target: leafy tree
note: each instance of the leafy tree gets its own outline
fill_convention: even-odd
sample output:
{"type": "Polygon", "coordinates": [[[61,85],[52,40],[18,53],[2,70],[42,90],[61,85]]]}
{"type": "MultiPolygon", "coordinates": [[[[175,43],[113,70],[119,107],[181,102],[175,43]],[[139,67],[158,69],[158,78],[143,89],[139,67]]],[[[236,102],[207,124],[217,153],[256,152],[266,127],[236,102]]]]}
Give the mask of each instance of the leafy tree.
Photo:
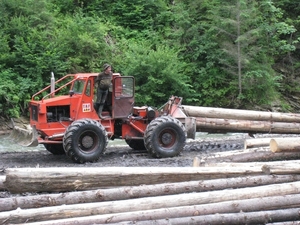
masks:
{"type": "Polygon", "coordinates": [[[282,95],[291,94],[300,90],[295,80],[299,74],[299,43],[298,33],[300,29],[299,4],[294,1],[280,0],[269,1],[241,0],[222,1],[218,0],[152,0],[148,1],[136,0],[128,2],[117,0],[68,0],[64,1],[52,0],[1,0],[0,5],[0,87],[0,114],[14,116],[27,113],[27,103],[33,93],[49,84],[51,70],[59,77],[67,73],[97,71],[107,62],[113,64],[115,71],[127,75],[134,75],[137,83],[137,104],[145,104],[157,106],[163,104],[170,95],[183,96],[186,104],[210,106],[243,107],[267,103],[278,96],[277,90],[280,90],[282,95]]]}
{"type": "Polygon", "coordinates": [[[185,67],[185,63],[178,58],[178,50],[163,46],[155,46],[154,50],[152,44],[146,41],[129,41],[125,40],[120,47],[124,53],[124,54],[118,56],[115,62],[118,66],[119,70],[125,75],[131,75],[135,77],[136,83],[136,105],[142,105],[159,106],[165,103],[171,95],[181,96],[188,98],[190,91],[190,81],[189,77],[182,73],[185,67]]]}

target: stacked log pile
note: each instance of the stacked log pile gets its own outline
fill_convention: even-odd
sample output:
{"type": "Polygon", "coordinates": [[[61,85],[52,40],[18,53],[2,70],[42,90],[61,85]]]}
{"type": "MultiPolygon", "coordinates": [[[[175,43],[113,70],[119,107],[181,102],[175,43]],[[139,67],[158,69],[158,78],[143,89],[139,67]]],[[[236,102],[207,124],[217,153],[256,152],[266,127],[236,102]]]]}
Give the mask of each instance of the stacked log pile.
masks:
{"type": "Polygon", "coordinates": [[[188,117],[195,117],[196,121],[196,130],[203,132],[210,132],[214,133],[218,131],[223,132],[241,132],[266,133],[289,134],[300,134],[300,114],[290,113],[269,112],[261,111],[245,110],[233,109],[219,108],[205,107],[182,105],[182,109],[188,117]]]}
{"type": "Polygon", "coordinates": [[[215,162],[216,156],[212,160],[195,158],[193,167],[130,167],[78,168],[21,168],[7,169],[4,182],[2,187],[15,194],[37,193],[39,194],[25,196],[19,195],[0,199],[0,224],[104,224],[265,224],[279,222],[300,221],[300,165],[298,160],[266,162],[215,162]]]}

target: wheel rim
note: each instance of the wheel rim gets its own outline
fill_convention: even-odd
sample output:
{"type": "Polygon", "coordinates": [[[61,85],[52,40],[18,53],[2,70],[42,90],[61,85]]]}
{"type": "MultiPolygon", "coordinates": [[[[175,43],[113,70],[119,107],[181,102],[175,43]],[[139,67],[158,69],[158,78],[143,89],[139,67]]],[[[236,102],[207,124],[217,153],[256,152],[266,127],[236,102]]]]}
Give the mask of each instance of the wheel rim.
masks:
{"type": "Polygon", "coordinates": [[[96,150],[99,143],[99,141],[95,132],[89,131],[85,131],[87,132],[82,133],[79,138],[78,141],[78,147],[79,147],[81,151],[86,152],[92,152],[96,150]]]}
{"type": "Polygon", "coordinates": [[[167,148],[171,148],[175,143],[177,139],[177,136],[175,131],[171,129],[166,129],[164,130],[160,133],[158,139],[159,137],[159,142],[162,147],[167,148]]]}

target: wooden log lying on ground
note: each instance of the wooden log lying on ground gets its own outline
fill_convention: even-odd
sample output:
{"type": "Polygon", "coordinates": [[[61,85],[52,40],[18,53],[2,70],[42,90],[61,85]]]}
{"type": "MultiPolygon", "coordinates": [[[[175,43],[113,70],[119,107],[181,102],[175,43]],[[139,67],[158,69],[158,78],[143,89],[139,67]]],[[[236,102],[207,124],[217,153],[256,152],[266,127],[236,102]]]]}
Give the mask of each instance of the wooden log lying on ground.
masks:
{"type": "Polygon", "coordinates": [[[0,191],[6,190],[5,189],[5,185],[4,184],[6,177],[5,175],[1,176],[0,177],[0,191]]]}
{"type": "MultiPolygon", "coordinates": [[[[168,225],[173,224],[171,225],[191,224],[204,225],[211,224],[209,225],[230,224],[264,224],[271,221],[277,222],[289,220],[296,220],[300,219],[299,212],[300,212],[300,208],[291,208],[293,209],[275,210],[256,212],[243,212],[232,214],[221,214],[200,216],[196,216],[180,218],[163,219],[157,220],[153,223],[153,220],[146,221],[142,221],[134,222],[135,225],[151,225],[155,224],[160,225],[168,225]]],[[[131,222],[122,222],[116,224],[120,225],[128,225],[133,223],[131,222]]]]}
{"type": "MultiPolygon", "coordinates": [[[[156,220],[169,218],[193,217],[203,215],[211,215],[216,216],[217,214],[226,213],[252,212],[270,210],[289,208],[292,204],[295,207],[299,207],[299,202],[300,194],[295,195],[277,196],[258,198],[237,200],[206,204],[189,206],[174,207],[128,212],[99,215],[55,220],[39,222],[39,225],[58,225],[79,224],[84,225],[95,224],[118,223],[125,221],[135,221],[135,223],[139,221],[152,220],[153,224],[156,220]]],[[[33,225],[37,223],[25,223],[29,225],[33,225]]]]}
{"type": "Polygon", "coordinates": [[[276,152],[278,153],[271,152],[269,148],[261,148],[257,149],[252,149],[240,150],[230,151],[215,153],[201,157],[201,155],[197,156],[199,157],[201,162],[199,163],[212,162],[244,162],[265,161],[283,160],[300,159],[300,152],[276,152]]]}
{"type": "Polygon", "coordinates": [[[46,207],[34,209],[29,209],[23,210],[19,209],[12,211],[4,212],[0,212],[0,221],[4,221],[7,223],[19,223],[41,221],[74,217],[88,216],[98,214],[104,214],[126,212],[164,208],[196,205],[244,199],[248,199],[265,197],[289,195],[298,194],[300,191],[300,181],[297,182],[267,185],[255,187],[225,190],[209,192],[197,193],[181,194],[165,196],[141,198],[128,200],[114,201],[95,203],[90,203],[70,205],[65,205],[53,207],[46,207]]]}
{"type": "Polygon", "coordinates": [[[192,163],[196,166],[209,167],[226,167],[230,168],[235,167],[253,167],[272,166],[292,167],[298,168],[300,164],[300,160],[291,160],[277,161],[257,162],[212,162],[202,163],[198,164],[197,161],[198,162],[201,160],[197,157],[194,158],[194,163],[192,163]]]}
{"type": "Polygon", "coordinates": [[[267,146],[271,145],[270,144],[270,140],[273,138],[254,138],[250,139],[246,139],[244,142],[244,149],[251,148],[267,146]]]}
{"type": "Polygon", "coordinates": [[[299,174],[300,172],[300,166],[299,162],[296,163],[283,163],[279,164],[273,163],[256,163],[256,165],[253,163],[234,163],[229,163],[227,167],[225,163],[225,165],[220,163],[221,164],[215,164],[215,166],[208,166],[203,168],[223,168],[226,170],[230,168],[242,168],[250,170],[257,170],[254,168],[259,168],[266,174],[278,174],[276,175],[285,174],[299,174]],[[231,166],[234,165],[236,166],[231,166]]]}
{"type": "Polygon", "coordinates": [[[300,165],[298,164],[293,166],[291,165],[266,165],[262,166],[262,170],[266,173],[265,174],[298,174],[300,173],[300,165]]]}
{"type": "Polygon", "coordinates": [[[186,167],[124,167],[80,168],[69,168],[14,168],[6,169],[6,176],[5,187],[12,193],[37,192],[53,192],[96,189],[105,187],[128,186],[147,184],[153,184],[173,182],[179,182],[196,180],[211,179],[234,177],[249,175],[264,175],[260,168],[252,168],[251,170],[242,168],[231,168],[227,169],[221,168],[208,168],[186,167]]]}
{"type": "Polygon", "coordinates": [[[253,187],[271,184],[285,183],[289,182],[300,181],[300,175],[263,175],[261,176],[250,176],[232,178],[185,182],[151,185],[147,185],[128,187],[95,190],[87,191],[81,191],[57,194],[48,194],[29,196],[22,196],[7,198],[0,198],[0,212],[12,210],[19,208],[24,209],[51,206],[66,205],[84,203],[121,200],[145,197],[149,197],[178,194],[183,193],[200,192],[218,190],[233,188],[253,187]]]}
{"type": "Polygon", "coordinates": [[[293,151],[299,151],[300,153],[300,138],[275,138],[277,139],[272,138],[270,141],[270,148],[272,152],[293,151]]]}
{"type": "Polygon", "coordinates": [[[217,130],[227,132],[233,131],[238,132],[250,132],[267,133],[290,134],[300,134],[300,123],[286,123],[282,122],[262,121],[240,120],[229,119],[211,118],[204,118],[196,117],[196,130],[204,132],[216,131],[217,130]]]}
{"type": "Polygon", "coordinates": [[[275,222],[266,223],[265,225],[299,225],[300,224],[300,220],[292,220],[294,221],[289,221],[275,222]]]}
{"type": "Polygon", "coordinates": [[[263,121],[286,122],[300,122],[300,114],[288,113],[267,112],[265,111],[242,110],[238,109],[215,108],[211,107],[204,107],[194,106],[182,105],[182,107],[187,116],[193,117],[197,117],[218,118],[228,119],[249,120],[263,121]]]}

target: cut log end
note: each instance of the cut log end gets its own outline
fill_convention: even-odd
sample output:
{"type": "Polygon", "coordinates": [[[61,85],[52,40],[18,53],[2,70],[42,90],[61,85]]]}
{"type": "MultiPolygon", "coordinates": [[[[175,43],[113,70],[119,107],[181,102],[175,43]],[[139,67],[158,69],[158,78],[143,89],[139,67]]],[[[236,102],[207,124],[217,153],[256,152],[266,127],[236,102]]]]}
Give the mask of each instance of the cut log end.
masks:
{"type": "Polygon", "coordinates": [[[275,139],[271,139],[270,142],[270,147],[271,151],[275,153],[276,152],[280,152],[281,151],[278,147],[278,145],[275,139]]]}

